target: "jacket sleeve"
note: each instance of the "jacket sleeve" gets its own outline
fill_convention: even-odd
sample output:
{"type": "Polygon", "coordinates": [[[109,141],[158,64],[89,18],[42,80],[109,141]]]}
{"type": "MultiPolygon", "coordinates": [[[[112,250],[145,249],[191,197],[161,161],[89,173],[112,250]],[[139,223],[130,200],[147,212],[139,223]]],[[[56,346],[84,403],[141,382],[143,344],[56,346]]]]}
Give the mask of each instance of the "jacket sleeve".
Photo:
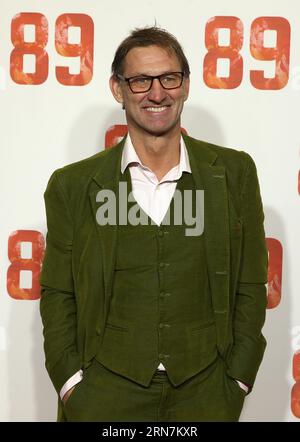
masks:
{"type": "Polygon", "coordinates": [[[233,322],[233,345],[228,360],[228,374],[232,377],[241,381],[251,387],[254,383],[266,346],[266,341],[262,333],[265,317],[267,301],[266,291],[268,260],[263,222],[264,216],[259,186],[255,164],[250,156],[244,152],[242,153],[246,158],[246,165],[242,187],[242,208],[241,217],[243,233],[240,265],[235,300],[233,322]]]}
{"type": "Polygon", "coordinates": [[[51,177],[44,195],[46,210],[48,230],[46,240],[46,249],[40,281],[41,288],[40,312],[42,317],[44,340],[44,346],[46,361],[46,368],[58,394],[62,387],[69,378],[82,367],[77,350],[76,340],[77,328],[76,313],[77,313],[72,272],[72,254],[73,234],[72,217],[67,204],[67,199],[59,179],[59,171],[55,171],[51,177]]]}

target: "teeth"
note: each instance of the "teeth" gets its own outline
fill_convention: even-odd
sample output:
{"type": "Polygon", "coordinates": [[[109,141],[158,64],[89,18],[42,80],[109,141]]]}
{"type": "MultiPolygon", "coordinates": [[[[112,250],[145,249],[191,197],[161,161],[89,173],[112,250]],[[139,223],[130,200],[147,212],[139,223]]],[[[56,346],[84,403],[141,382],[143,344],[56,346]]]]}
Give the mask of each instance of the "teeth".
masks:
{"type": "Polygon", "coordinates": [[[160,112],[164,111],[167,107],[168,106],[163,106],[161,107],[150,107],[146,108],[147,111],[154,112],[160,112]]]}

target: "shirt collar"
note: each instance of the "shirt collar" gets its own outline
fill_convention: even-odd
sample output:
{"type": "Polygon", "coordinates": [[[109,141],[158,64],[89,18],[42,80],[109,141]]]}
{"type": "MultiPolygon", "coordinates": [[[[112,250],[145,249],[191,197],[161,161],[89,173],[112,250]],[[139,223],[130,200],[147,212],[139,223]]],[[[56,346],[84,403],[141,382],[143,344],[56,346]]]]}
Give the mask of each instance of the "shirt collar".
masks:
{"type": "MultiPolygon", "coordinates": [[[[142,164],[132,143],[129,133],[128,132],[124,145],[121,162],[121,170],[122,174],[123,174],[127,166],[134,165],[139,165],[144,168],[148,168],[142,164]]],[[[176,167],[178,168],[178,172],[179,178],[184,171],[190,173],[191,173],[191,169],[187,150],[182,136],[181,135],[180,144],[180,159],[179,163],[176,167]]]]}

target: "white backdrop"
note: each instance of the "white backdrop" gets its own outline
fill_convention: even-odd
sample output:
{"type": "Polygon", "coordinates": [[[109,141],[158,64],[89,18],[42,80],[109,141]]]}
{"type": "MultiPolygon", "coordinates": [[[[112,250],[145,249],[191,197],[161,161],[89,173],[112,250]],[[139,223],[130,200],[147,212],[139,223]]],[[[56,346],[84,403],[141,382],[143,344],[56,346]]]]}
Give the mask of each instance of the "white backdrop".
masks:
{"type": "MultiPolygon", "coordinates": [[[[35,296],[41,255],[42,239],[46,232],[43,193],[51,173],[57,168],[89,156],[103,149],[106,131],[111,126],[125,123],[123,112],[111,96],[108,84],[111,64],[116,47],[133,27],[157,24],[172,32],[182,44],[191,66],[191,91],[182,117],[182,125],[191,136],[228,147],[244,150],[251,154],[257,165],[266,217],[265,226],[270,248],[269,299],[270,305],[264,330],[268,345],[253,392],[246,400],[241,421],[300,421],[300,286],[298,268],[300,260],[299,235],[299,114],[300,82],[300,6],[297,0],[210,1],[192,0],[184,2],[177,0],[130,0],[126,2],[119,0],[63,0],[59,2],[24,0],[5,0],[1,2],[0,27],[0,107],[1,119],[0,142],[0,181],[1,203],[0,256],[0,421],[47,421],[56,419],[56,394],[45,371],[39,303],[35,296]],[[85,32],[87,23],[94,25],[94,58],[83,58],[83,64],[93,65],[93,73],[84,67],[83,85],[62,84],[69,75],[55,77],[56,66],[70,66],[70,74],[79,74],[79,58],[69,58],[70,47],[55,48],[55,22],[63,14],[81,14],[82,29],[72,27],[69,32],[69,42],[83,42],[85,35],[92,37],[91,31],[85,32]],[[28,54],[28,46],[18,39],[18,32],[12,29],[18,22],[25,23],[26,15],[15,17],[19,13],[42,14],[48,21],[49,37],[42,60],[40,84],[20,84],[25,77],[18,63],[24,53],[23,72],[35,73],[36,56],[28,54]],[[243,43],[240,52],[244,69],[233,63],[229,76],[227,55],[217,48],[218,64],[217,75],[239,83],[235,88],[223,88],[226,83],[212,78],[205,40],[212,32],[206,25],[211,18],[220,16],[228,24],[228,17],[236,17],[231,33],[238,29],[237,40],[228,41],[230,31],[219,31],[219,45],[230,46],[229,52],[236,60],[238,56],[234,48],[242,39],[241,22],[243,26],[243,43]],[[265,48],[278,47],[275,51],[262,49],[257,38],[257,27],[251,25],[258,17],[274,17],[278,33],[268,26],[273,20],[263,18],[258,22],[266,29],[263,42],[265,48]],[[275,62],[266,60],[277,56],[278,62],[275,82],[250,81],[250,71],[262,70],[269,79],[275,76],[275,62]],[[36,257],[34,279],[30,266],[35,253],[36,257]],[[250,34],[255,48],[250,52],[250,34]],[[83,13],[91,18],[88,22],[84,21],[83,13]],[[280,244],[283,251],[283,261],[280,256],[280,244]],[[207,73],[205,82],[203,77],[204,67],[207,73]],[[36,240],[32,231],[39,232],[36,240]]],[[[38,34],[32,25],[25,27],[25,41],[32,43],[36,51],[38,34]]],[[[43,17],[42,39],[46,37],[47,23],[43,17]]]]}

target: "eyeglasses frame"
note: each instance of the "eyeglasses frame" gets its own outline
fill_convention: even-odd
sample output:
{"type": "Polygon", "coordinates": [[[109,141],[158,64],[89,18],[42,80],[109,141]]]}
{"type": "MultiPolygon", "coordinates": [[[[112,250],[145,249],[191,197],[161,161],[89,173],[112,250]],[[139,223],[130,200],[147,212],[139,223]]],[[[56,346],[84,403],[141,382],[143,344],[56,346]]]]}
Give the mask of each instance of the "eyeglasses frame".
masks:
{"type": "Polygon", "coordinates": [[[115,75],[120,79],[127,82],[131,92],[135,94],[148,92],[151,90],[153,83],[154,79],[158,79],[160,83],[161,86],[166,90],[171,90],[180,88],[182,86],[183,80],[185,76],[185,73],[181,71],[178,71],[174,72],[168,72],[157,76],[143,75],[138,75],[131,77],[125,77],[120,74],[115,75]],[[138,78],[140,77],[144,77],[152,79],[150,85],[148,89],[143,91],[133,91],[131,87],[130,80],[135,79],[133,78],[138,78]],[[167,75],[171,75],[172,74],[181,74],[182,76],[181,81],[179,86],[174,87],[170,88],[166,88],[161,82],[160,78],[167,75]]]}

